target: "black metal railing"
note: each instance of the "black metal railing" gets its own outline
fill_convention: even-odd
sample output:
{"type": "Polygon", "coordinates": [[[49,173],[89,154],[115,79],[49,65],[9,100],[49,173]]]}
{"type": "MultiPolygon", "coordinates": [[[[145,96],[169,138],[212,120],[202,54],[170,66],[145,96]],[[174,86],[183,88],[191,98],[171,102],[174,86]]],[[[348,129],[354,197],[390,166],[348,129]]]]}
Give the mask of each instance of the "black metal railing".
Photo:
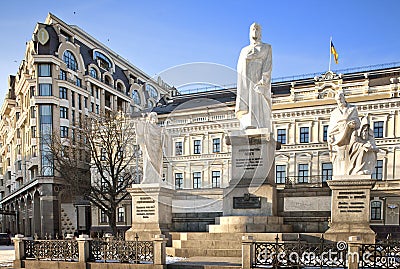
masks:
{"type": "Polygon", "coordinates": [[[75,240],[24,240],[25,259],[48,260],[61,261],[78,261],[78,242],[75,240]]]}
{"type": "Polygon", "coordinates": [[[283,183],[287,185],[307,184],[317,184],[321,185],[327,181],[332,179],[332,176],[326,175],[315,175],[311,176],[293,176],[285,177],[283,183]]]}
{"type": "Polygon", "coordinates": [[[298,238],[297,242],[279,242],[279,237],[277,236],[274,242],[257,242],[253,243],[254,251],[253,264],[253,268],[284,268],[289,267],[324,268],[347,268],[347,245],[343,242],[345,244],[341,244],[334,242],[326,241],[322,236],[318,243],[307,243],[298,238]]]}
{"type": "Polygon", "coordinates": [[[372,268],[400,268],[400,242],[396,241],[388,240],[389,241],[384,241],[374,244],[362,244],[361,248],[359,268],[363,269],[372,268]]]}
{"type": "Polygon", "coordinates": [[[139,241],[137,236],[134,241],[126,241],[119,239],[96,239],[90,242],[89,255],[89,260],[95,262],[109,262],[132,263],[138,264],[141,263],[148,263],[153,262],[153,241],[139,241]]]}

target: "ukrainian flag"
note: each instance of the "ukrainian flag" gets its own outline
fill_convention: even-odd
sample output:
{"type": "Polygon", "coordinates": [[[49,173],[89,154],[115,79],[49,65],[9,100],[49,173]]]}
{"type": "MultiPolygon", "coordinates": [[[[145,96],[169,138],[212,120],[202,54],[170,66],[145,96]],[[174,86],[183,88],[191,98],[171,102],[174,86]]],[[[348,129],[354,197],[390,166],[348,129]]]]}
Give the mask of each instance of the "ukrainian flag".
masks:
{"type": "Polygon", "coordinates": [[[335,63],[338,64],[338,57],[339,57],[337,52],[334,46],[332,40],[330,43],[330,50],[332,55],[333,53],[334,57],[335,63]]]}

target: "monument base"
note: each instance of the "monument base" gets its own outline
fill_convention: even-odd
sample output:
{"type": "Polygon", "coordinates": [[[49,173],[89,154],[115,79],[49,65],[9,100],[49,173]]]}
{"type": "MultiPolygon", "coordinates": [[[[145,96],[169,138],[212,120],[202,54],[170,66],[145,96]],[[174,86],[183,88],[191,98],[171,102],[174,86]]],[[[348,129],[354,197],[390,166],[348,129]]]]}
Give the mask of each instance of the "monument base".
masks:
{"type": "Polygon", "coordinates": [[[332,180],[327,182],[332,191],[331,216],[330,228],[325,233],[325,239],[333,241],[347,241],[350,236],[359,236],[363,243],[375,243],[375,234],[369,225],[370,213],[370,192],[376,181],[372,180],[370,175],[351,175],[349,176],[334,176],[332,180]]]}
{"type": "Polygon", "coordinates": [[[139,240],[151,240],[156,234],[163,234],[167,237],[172,225],[172,198],[175,192],[175,190],[168,188],[163,184],[155,183],[150,184],[143,184],[133,185],[132,188],[128,188],[127,191],[132,195],[132,227],[126,231],[125,236],[126,240],[134,240],[136,236],[139,236],[139,240]]]}

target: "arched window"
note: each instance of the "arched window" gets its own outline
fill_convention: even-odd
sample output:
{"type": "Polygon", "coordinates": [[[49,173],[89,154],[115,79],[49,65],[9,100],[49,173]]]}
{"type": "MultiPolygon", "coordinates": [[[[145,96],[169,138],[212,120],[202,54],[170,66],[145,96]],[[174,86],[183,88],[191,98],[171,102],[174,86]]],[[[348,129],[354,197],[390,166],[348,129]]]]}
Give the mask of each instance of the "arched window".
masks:
{"type": "Polygon", "coordinates": [[[109,77],[108,76],[104,76],[104,83],[110,86],[111,86],[111,81],[109,77]]]}
{"type": "Polygon", "coordinates": [[[158,93],[156,89],[152,85],[148,84],[146,84],[146,90],[148,93],[150,98],[157,99],[158,95],[158,93]]]}
{"type": "Polygon", "coordinates": [[[90,69],[90,76],[96,79],[98,78],[97,70],[92,67],[90,69]]]}
{"type": "Polygon", "coordinates": [[[372,201],[371,204],[371,220],[381,220],[381,219],[382,201],[372,201]]]}
{"type": "Polygon", "coordinates": [[[117,90],[121,92],[123,91],[123,87],[122,83],[118,82],[117,85],[117,90]]]}
{"type": "Polygon", "coordinates": [[[66,50],[63,55],[63,60],[67,67],[68,68],[75,71],[78,69],[76,60],[74,56],[70,51],[66,50]]]}
{"type": "Polygon", "coordinates": [[[103,54],[103,53],[96,51],[94,53],[94,60],[99,60],[99,66],[107,70],[110,70],[113,66],[111,62],[108,57],[103,54]]]}
{"type": "Polygon", "coordinates": [[[132,99],[133,99],[135,104],[140,105],[141,101],[139,93],[135,90],[132,92],[132,99]]]}

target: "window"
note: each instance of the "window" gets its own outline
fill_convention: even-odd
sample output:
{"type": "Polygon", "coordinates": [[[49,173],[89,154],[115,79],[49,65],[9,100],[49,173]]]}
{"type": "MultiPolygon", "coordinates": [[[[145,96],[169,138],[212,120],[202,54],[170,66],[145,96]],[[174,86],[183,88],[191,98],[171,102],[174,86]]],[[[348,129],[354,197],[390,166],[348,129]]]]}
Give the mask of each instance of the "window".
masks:
{"type": "Polygon", "coordinates": [[[51,75],[51,64],[39,64],[38,67],[38,76],[41,77],[50,77],[51,75]]]}
{"type": "Polygon", "coordinates": [[[381,220],[381,216],[382,202],[380,201],[372,201],[371,204],[371,220],[381,220]]]}
{"type": "Polygon", "coordinates": [[[96,99],[99,99],[99,89],[96,89],[96,99]]]}
{"type": "Polygon", "coordinates": [[[63,139],[64,138],[68,137],[68,127],[64,126],[60,126],[60,135],[63,139]]]}
{"type": "Polygon", "coordinates": [[[90,76],[96,79],[98,78],[97,70],[92,67],[90,69],[90,76]]]}
{"type": "Polygon", "coordinates": [[[32,126],[31,129],[31,138],[35,138],[36,136],[36,126],[32,126]]]}
{"type": "Polygon", "coordinates": [[[74,125],[75,121],[75,111],[73,110],[71,112],[72,118],[72,122],[74,125]]]}
{"type": "Polygon", "coordinates": [[[74,56],[70,51],[66,50],[63,55],[63,60],[67,67],[68,68],[75,71],[77,70],[77,64],[76,60],[74,56]]]}
{"type": "Polygon", "coordinates": [[[119,207],[117,210],[117,221],[120,222],[125,222],[125,208],[123,207],[119,207]]]}
{"type": "Polygon", "coordinates": [[[39,84],[39,96],[51,96],[52,94],[52,84],[39,84]]]}
{"type": "Polygon", "coordinates": [[[102,210],[100,210],[100,223],[108,223],[108,218],[104,211],[102,210]]]}
{"type": "Polygon", "coordinates": [[[35,95],[35,86],[31,86],[30,89],[30,97],[36,96],[35,95]]]}
{"type": "Polygon", "coordinates": [[[135,90],[132,92],[132,98],[135,104],[140,105],[141,101],[139,93],[135,90]]]}
{"type": "Polygon", "coordinates": [[[201,140],[194,140],[194,152],[192,153],[197,154],[201,154],[201,140]]]}
{"type": "Polygon", "coordinates": [[[36,106],[31,106],[30,110],[30,114],[31,118],[36,118],[36,106]]]}
{"type": "Polygon", "coordinates": [[[101,160],[101,161],[105,161],[106,159],[106,149],[105,148],[101,148],[101,158],[100,156],[101,160]]]}
{"type": "Polygon", "coordinates": [[[277,129],[277,142],[280,142],[282,144],[286,144],[286,129],[277,129]]]}
{"type": "Polygon", "coordinates": [[[183,145],[182,141],[177,141],[179,142],[175,142],[175,155],[182,155],[183,153],[183,145]]]}
{"type": "Polygon", "coordinates": [[[220,188],[221,179],[221,175],[220,171],[212,171],[212,188],[220,188]]]}
{"type": "Polygon", "coordinates": [[[300,143],[308,143],[309,141],[309,127],[301,127],[300,130],[300,143]]]}
{"type": "Polygon", "coordinates": [[[66,107],[60,107],[60,118],[67,119],[68,119],[68,108],[66,107]]]}
{"type": "Polygon", "coordinates": [[[65,71],[64,70],[60,70],[59,77],[60,80],[67,80],[67,75],[65,71]]]}
{"type": "Polygon", "coordinates": [[[213,153],[219,153],[221,151],[221,147],[220,138],[216,138],[214,139],[213,140],[213,153]]]}
{"type": "Polygon", "coordinates": [[[157,99],[158,95],[158,93],[156,89],[156,88],[149,84],[146,84],[146,91],[147,91],[150,98],[157,99]]]}
{"type": "Polygon", "coordinates": [[[100,109],[98,104],[96,104],[96,114],[100,114],[100,109]]]}
{"type": "Polygon", "coordinates": [[[183,174],[181,173],[175,173],[175,189],[182,189],[183,187],[183,174]]]}
{"type": "Polygon", "coordinates": [[[59,90],[59,98],[64,99],[68,99],[68,94],[67,96],[68,91],[67,88],[63,87],[60,87],[59,90]]]}
{"type": "Polygon", "coordinates": [[[280,184],[285,183],[286,179],[286,165],[276,165],[276,178],[275,182],[280,184]]]}
{"type": "Polygon", "coordinates": [[[82,108],[81,96],[82,95],[78,94],[78,107],[80,111],[82,108]]]}
{"type": "Polygon", "coordinates": [[[100,67],[105,69],[108,70],[112,68],[112,66],[111,62],[108,58],[108,57],[103,54],[103,53],[96,51],[94,53],[94,59],[99,61],[98,62],[100,67]]]}
{"type": "MultiPolygon", "coordinates": [[[[46,139],[52,135],[52,124],[53,120],[52,115],[52,105],[40,105],[38,109],[39,111],[40,136],[46,139]]],[[[52,155],[49,146],[45,143],[40,143],[41,163],[41,176],[53,176],[53,164],[52,155]]]]}
{"type": "Polygon", "coordinates": [[[75,96],[74,92],[71,92],[71,100],[72,102],[71,103],[72,107],[75,107],[75,96]]]}
{"type": "Polygon", "coordinates": [[[82,80],[80,78],[76,77],[75,76],[76,80],[75,82],[76,86],[81,87],[82,85],[82,80]]]}
{"type": "Polygon", "coordinates": [[[372,179],[381,180],[383,179],[383,160],[377,160],[376,164],[375,169],[372,174],[372,179]]]}
{"type": "Polygon", "coordinates": [[[298,183],[307,183],[308,181],[308,164],[298,164],[298,183]]]}
{"type": "Polygon", "coordinates": [[[194,189],[198,189],[201,188],[201,172],[194,172],[193,175],[193,187],[194,189]]]}
{"type": "Polygon", "coordinates": [[[84,107],[87,108],[88,108],[88,98],[86,97],[84,97],[84,107]]]}
{"type": "Polygon", "coordinates": [[[378,121],[374,122],[374,137],[377,138],[383,138],[383,126],[384,122],[382,121],[378,121]]]}
{"type": "Polygon", "coordinates": [[[326,142],[327,142],[327,137],[328,129],[328,125],[324,125],[323,128],[323,141],[326,142]]]}
{"type": "Polygon", "coordinates": [[[332,163],[322,163],[322,182],[326,182],[327,180],[331,180],[332,178],[332,163]]]}
{"type": "Polygon", "coordinates": [[[106,180],[102,178],[100,182],[100,187],[102,191],[106,191],[108,188],[108,184],[106,180]]]}

